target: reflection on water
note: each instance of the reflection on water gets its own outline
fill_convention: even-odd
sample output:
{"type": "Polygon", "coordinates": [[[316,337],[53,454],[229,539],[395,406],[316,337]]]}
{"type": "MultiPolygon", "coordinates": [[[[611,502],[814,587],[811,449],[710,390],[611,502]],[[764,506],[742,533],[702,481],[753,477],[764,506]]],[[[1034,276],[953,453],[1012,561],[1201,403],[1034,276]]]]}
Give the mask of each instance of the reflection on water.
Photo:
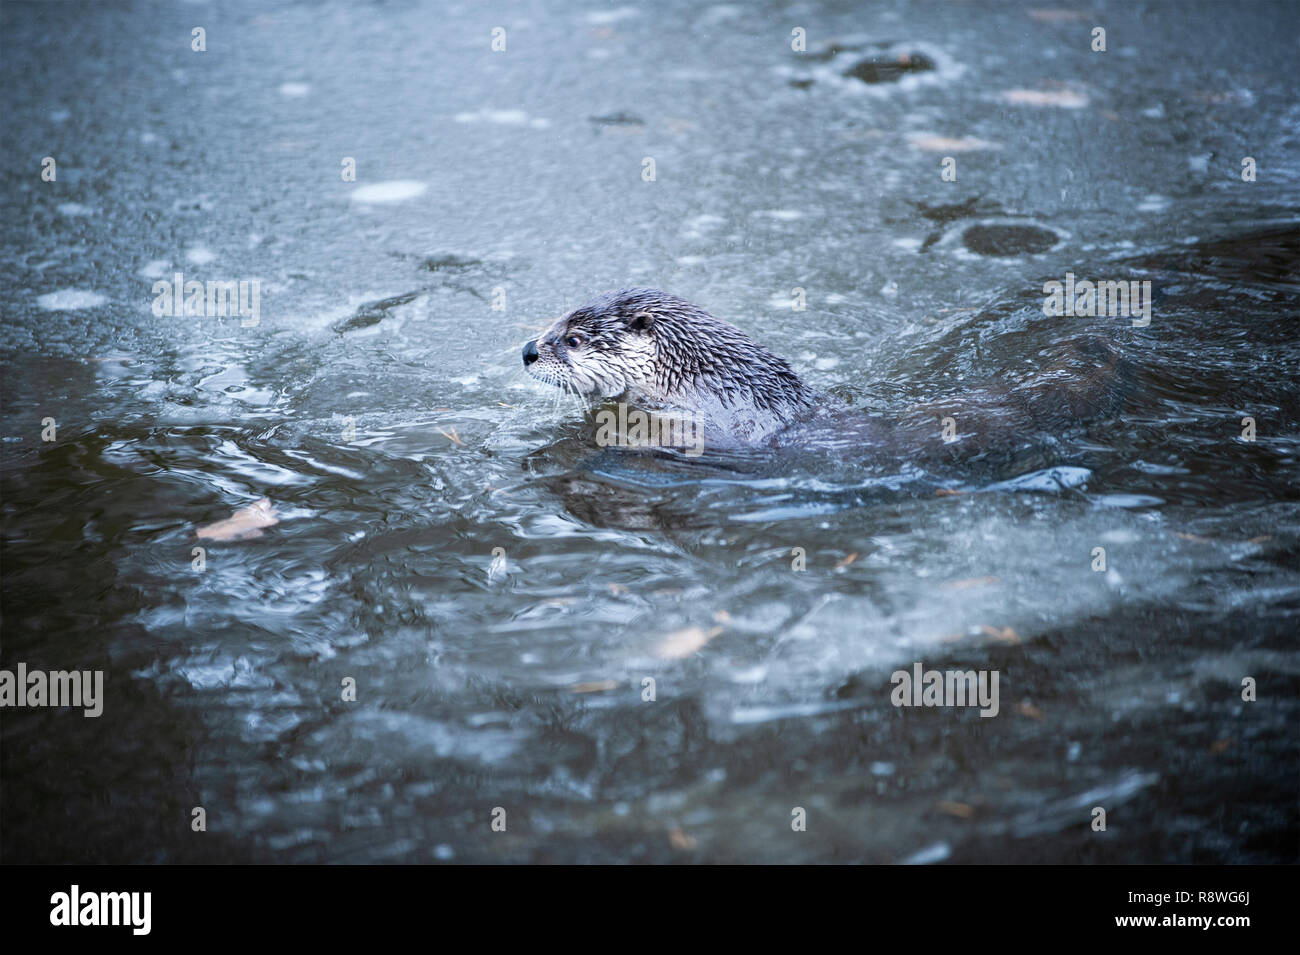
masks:
{"type": "Polygon", "coordinates": [[[1118,45],[1098,73],[1087,49],[1012,4],[951,6],[940,20],[901,2],[871,12],[679,6],[691,43],[634,8],[617,18],[526,4],[508,59],[447,36],[490,36],[489,15],[466,3],[433,35],[419,7],[225,5],[209,17],[240,52],[173,50],[184,11],[7,7],[5,97],[16,154],[61,158],[56,183],[10,171],[4,193],[24,224],[3,235],[3,666],[104,670],[107,702],[98,721],[57,710],[5,709],[2,731],[5,861],[1295,861],[1300,406],[1294,97],[1288,86],[1295,49],[1276,8],[1254,4],[1225,31],[1219,4],[1112,15],[1142,53],[1118,45]],[[597,289],[660,284],[735,322],[853,407],[780,449],[673,454],[598,447],[583,407],[523,376],[518,344],[597,289]],[[890,706],[890,672],[914,664],[1000,672],[1000,714],[890,706]],[[1153,282],[1153,320],[1047,318],[1041,289],[1066,275],[1153,282]],[[180,270],[198,280],[260,280],[261,321],[153,315],[151,284],[180,270]],[[1029,395],[993,441],[942,445],[912,410],[1029,395]],[[1123,387],[1094,408],[1034,399],[1034,382],[1083,380],[1099,365],[1084,341],[1098,338],[1124,362],[1123,387]],[[1004,97],[1061,76],[1090,85],[1085,107],[1004,97]],[[795,13],[844,45],[803,62],[785,49],[795,13]],[[195,536],[265,497],[275,512],[255,532],[195,536]],[[1249,90],[1194,70],[1250,56],[1249,90]],[[1238,176],[1242,141],[1274,167],[1249,187],[1238,176]],[[938,176],[945,149],[959,156],[956,184],[938,176]],[[104,40],[83,57],[76,31],[94,28],[104,40]],[[208,833],[190,832],[192,807],[206,807],[208,833]],[[790,831],[794,806],[808,810],[808,832],[790,831]],[[1107,833],[1088,829],[1096,805],[1108,811],[1107,833]],[[508,809],[507,833],[489,831],[496,806],[508,809]]]}

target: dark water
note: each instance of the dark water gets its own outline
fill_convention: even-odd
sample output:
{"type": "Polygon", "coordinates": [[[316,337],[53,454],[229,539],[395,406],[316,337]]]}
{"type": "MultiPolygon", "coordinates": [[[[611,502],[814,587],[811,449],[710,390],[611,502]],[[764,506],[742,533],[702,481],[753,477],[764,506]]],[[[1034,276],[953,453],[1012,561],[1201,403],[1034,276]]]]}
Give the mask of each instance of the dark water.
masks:
{"type": "Polygon", "coordinates": [[[3,667],[103,670],[105,712],[5,708],[0,729],[0,847],[5,861],[743,861],[1297,862],[1300,572],[1300,184],[1296,6],[1268,3],[695,5],[308,3],[139,3],[3,5],[4,221],[0,236],[3,372],[3,667]],[[1122,412],[1079,429],[1040,421],[1006,446],[936,464],[841,442],[687,460],[597,448],[581,407],[525,378],[518,347],[558,314],[607,287],[663,286],[742,326],[821,387],[880,414],[1084,371],[1064,343],[1100,335],[1133,369],[1122,412]],[[889,674],[915,664],[1000,672],[1000,713],[893,707],[889,674]],[[1152,322],[1044,316],[1043,283],[1066,276],[1153,283],[1152,322]],[[155,281],[259,281],[259,322],[153,314],[155,281]],[[267,497],[279,521],[249,540],[199,541],[195,532],[267,497]],[[1092,26],[1107,28],[1107,52],[1089,49],[1092,26]],[[807,30],[808,53],[790,51],[793,28],[807,30]],[[207,810],[207,832],[190,831],[193,807],[207,810]]]}

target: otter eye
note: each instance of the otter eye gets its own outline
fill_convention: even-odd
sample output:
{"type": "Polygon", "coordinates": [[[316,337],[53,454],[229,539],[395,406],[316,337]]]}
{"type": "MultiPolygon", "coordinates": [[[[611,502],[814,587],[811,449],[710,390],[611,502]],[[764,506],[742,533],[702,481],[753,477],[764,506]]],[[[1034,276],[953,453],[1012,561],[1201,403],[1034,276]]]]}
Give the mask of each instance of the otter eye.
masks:
{"type": "Polygon", "coordinates": [[[570,335],[564,339],[564,344],[569,348],[579,348],[583,343],[583,339],[577,335],[570,335]]]}

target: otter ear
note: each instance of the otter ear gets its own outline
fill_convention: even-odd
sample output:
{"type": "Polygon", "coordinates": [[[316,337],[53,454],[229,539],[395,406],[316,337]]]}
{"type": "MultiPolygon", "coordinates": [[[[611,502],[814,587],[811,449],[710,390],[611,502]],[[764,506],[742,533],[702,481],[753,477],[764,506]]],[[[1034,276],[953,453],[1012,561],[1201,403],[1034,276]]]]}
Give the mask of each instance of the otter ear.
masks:
{"type": "Polygon", "coordinates": [[[649,334],[654,324],[654,317],[649,311],[638,311],[632,317],[628,322],[628,328],[633,331],[649,334]]]}

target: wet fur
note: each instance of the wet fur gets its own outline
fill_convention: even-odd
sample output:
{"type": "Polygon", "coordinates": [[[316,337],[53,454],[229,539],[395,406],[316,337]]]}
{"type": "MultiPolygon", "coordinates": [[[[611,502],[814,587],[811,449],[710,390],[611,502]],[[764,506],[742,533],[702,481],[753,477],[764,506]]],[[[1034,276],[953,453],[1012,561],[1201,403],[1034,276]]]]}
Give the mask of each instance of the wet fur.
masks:
{"type": "Polygon", "coordinates": [[[534,343],[538,358],[526,367],[531,376],[577,394],[595,398],[620,398],[650,409],[671,409],[690,413],[721,430],[749,441],[758,441],[786,427],[814,408],[819,398],[782,358],[762,347],[741,330],[686,301],[656,289],[634,288],[607,293],[561,318],[534,343]],[[569,342],[575,335],[582,341],[576,347],[569,342]]]}

